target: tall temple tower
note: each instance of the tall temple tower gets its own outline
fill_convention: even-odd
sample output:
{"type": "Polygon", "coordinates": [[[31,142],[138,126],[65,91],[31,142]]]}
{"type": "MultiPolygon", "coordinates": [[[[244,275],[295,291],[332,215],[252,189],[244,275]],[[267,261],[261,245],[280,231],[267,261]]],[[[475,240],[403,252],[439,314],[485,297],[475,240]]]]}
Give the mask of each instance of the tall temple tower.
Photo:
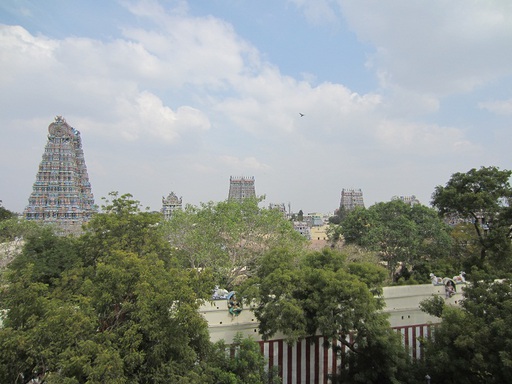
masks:
{"type": "Polygon", "coordinates": [[[174,211],[183,209],[182,208],[182,197],[178,198],[176,194],[172,192],[166,197],[168,198],[162,197],[162,207],[161,212],[163,213],[164,217],[165,220],[169,220],[171,217],[174,211]]]}
{"type": "Polygon", "coordinates": [[[236,200],[240,201],[246,198],[256,197],[255,188],[255,181],[254,176],[250,177],[236,177],[230,176],[230,185],[228,199],[231,200],[236,200]]]}
{"type": "Polygon", "coordinates": [[[340,209],[347,211],[350,211],[357,207],[364,207],[363,194],[361,189],[342,189],[340,203],[340,209]]]}
{"type": "Polygon", "coordinates": [[[76,233],[80,232],[82,224],[89,221],[92,215],[97,209],[95,205],[84,157],[81,140],[80,132],[69,125],[60,115],[48,126],[49,136],[36,177],[32,192],[29,198],[29,203],[24,211],[24,215],[27,220],[35,220],[46,223],[53,223],[61,227],[64,233],[76,233]]]}

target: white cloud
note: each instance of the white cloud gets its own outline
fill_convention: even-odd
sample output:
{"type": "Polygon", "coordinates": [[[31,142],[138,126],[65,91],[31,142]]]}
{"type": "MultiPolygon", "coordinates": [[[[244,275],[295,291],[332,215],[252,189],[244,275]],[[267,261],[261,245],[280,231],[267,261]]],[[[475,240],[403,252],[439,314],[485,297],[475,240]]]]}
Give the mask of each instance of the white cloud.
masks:
{"type": "Polygon", "coordinates": [[[210,128],[210,124],[206,116],[200,111],[194,108],[187,106],[181,106],[175,112],[170,108],[163,105],[162,100],[150,92],[145,91],[141,93],[133,100],[122,100],[118,114],[119,121],[118,128],[126,139],[131,140],[135,140],[145,135],[150,135],[157,139],[171,142],[177,139],[180,135],[188,133],[193,130],[205,130],[210,128]]]}
{"type": "Polygon", "coordinates": [[[490,112],[500,115],[512,115],[512,98],[507,100],[506,100],[482,102],[478,104],[479,108],[487,110],[490,112]]]}
{"type": "Polygon", "coordinates": [[[460,129],[449,127],[441,127],[436,125],[432,125],[413,123],[394,120],[396,121],[381,121],[375,132],[377,140],[390,151],[400,151],[400,153],[407,153],[419,156],[430,155],[430,156],[452,154],[465,154],[474,153],[479,148],[467,140],[464,134],[460,129]]]}
{"type": "Polygon", "coordinates": [[[166,13],[156,8],[154,12],[145,11],[144,16],[149,17],[158,25],[152,29],[127,28],[123,30],[124,37],[141,45],[152,55],[162,62],[156,78],[159,82],[169,86],[180,86],[187,84],[206,86],[215,89],[224,89],[239,77],[251,72],[259,66],[259,57],[254,47],[238,37],[230,24],[212,17],[187,17],[170,13],[166,13]]]}
{"type": "Polygon", "coordinates": [[[53,40],[40,36],[33,36],[21,27],[11,27],[5,26],[1,29],[2,49],[1,73],[5,74],[1,80],[4,90],[5,105],[13,104],[13,116],[21,115],[19,108],[27,102],[47,111],[54,110],[56,114],[76,114],[89,116],[94,115],[98,120],[88,119],[88,123],[93,131],[96,125],[104,134],[122,137],[131,141],[140,137],[142,132],[161,140],[170,141],[187,132],[207,129],[211,126],[207,117],[199,109],[185,105],[180,106],[174,111],[158,96],[148,91],[140,91],[139,87],[145,83],[148,77],[156,77],[157,67],[165,67],[165,63],[150,55],[142,45],[120,40],[106,43],[84,38],[69,38],[62,41],[53,40]]]}
{"type": "Polygon", "coordinates": [[[266,67],[258,76],[241,79],[236,85],[238,92],[237,97],[232,97],[218,103],[217,108],[242,129],[257,135],[272,135],[278,138],[292,134],[317,135],[323,132],[346,131],[353,129],[353,124],[359,124],[365,120],[364,115],[370,113],[378,107],[382,101],[379,95],[373,94],[360,95],[339,84],[327,83],[322,83],[314,87],[304,81],[298,81],[286,76],[282,76],[276,68],[266,67]],[[305,117],[301,118],[299,113],[303,113],[305,117]],[[357,122],[361,117],[363,121],[357,122]]]}
{"type": "Polygon", "coordinates": [[[382,2],[372,0],[350,1],[340,0],[339,3],[347,20],[359,38],[372,44],[377,48],[370,65],[381,75],[383,85],[394,84],[404,88],[441,95],[472,90],[490,80],[512,74],[510,63],[512,59],[512,51],[509,44],[512,39],[512,3],[504,1],[474,1],[456,0],[448,2],[441,0],[422,2],[412,2],[408,0],[399,0],[382,2]]]}
{"type": "MultiPolygon", "coordinates": [[[[132,193],[146,205],[150,201],[157,209],[160,197],[170,188],[194,203],[226,197],[229,175],[255,175],[258,191],[269,195],[274,202],[290,201],[304,210],[336,207],[341,187],[361,187],[372,202],[403,193],[407,185],[414,182],[412,194],[430,194],[429,186],[444,182],[438,175],[461,170],[458,166],[477,167],[489,150],[470,142],[479,138],[463,125],[435,120],[442,109],[440,96],[469,90],[491,78],[510,73],[509,27],[512,23],[504,5],[498,4],[503,14],[474,1],[465,8],[460,0],[454,1],[454,8],[442,9],[440,1],[428,2],[340,2],[340,9],[335,1],[312,2],[294,1],[314,19],[323,14],[327,20],[342,8],[356,34],[378,48],[371,64],[384,77],[380,89],[358,94],[341,83],[313,81],[315,73],[300,79],[284,75],[276,64],[265,61],[255,47],[239,36],[230,23],[215,17],[194,17],[188,14],[185,1],[176,8],[168,9],[156,2],[130,2],[129,6],[139,23],[125,26],[117,39],[103,40],[87,37],[50,38],[13,25],[0,28],[0,88],[2,143],[0,176],[7,181],[22,176],[29,181],[17,189],[29,188],[41,157],[48,125],[57,113],[82,132],[86,156],[96,196],[103,196],[113,189],[132,193]],[[13,152],[2,148],[14,146],[25,163],[10,165],[13,152]],[[466,30],[474,18],[476,30],[466,30]],[[22,128],[38,136],[24,135],[22,128]]],[[[510,111],[510,101],[480,103],[480,107],[497,113],[510,111]]]]}
{"type": "Polygon", "coordinates": [[[237,158],[238,157],[224,155],[219,157],[220,163],[228,169],[234,172],[257,171],[265,170],[271,168],[265,164],[258,161],[255,157],[237,158]]]}
{"type": "Polygon", "coordinates": [[[320,25],[327,23],[331,23],[334,24],[338,23],[338,17],[336,14],[336,8],[331,5],[332,1],[326,0],[289,0],[289,2],[294,3],[298,7],[303,10],[305,16],[309,22],[313,24],[320,25]]]}

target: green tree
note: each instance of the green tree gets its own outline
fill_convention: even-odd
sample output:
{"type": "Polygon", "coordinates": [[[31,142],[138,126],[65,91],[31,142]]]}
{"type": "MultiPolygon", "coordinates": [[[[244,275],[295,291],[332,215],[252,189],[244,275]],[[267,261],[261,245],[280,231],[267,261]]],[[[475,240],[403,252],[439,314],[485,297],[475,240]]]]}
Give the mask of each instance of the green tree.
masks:
{"type": "Polygon", "coordinates": [[[441,318],[445,307],[445,300],[440,296],[434,296],[432,297],[424,300],[420,302],[420,309],[425,312],[431,315],[436,317],[441,318]]]}
{"type": "Polygon", "coordinates": [[[450,233],[453,240],[453,244],[451,256],[452,264],[457,267],[457,270],[464,271],[471,271],[472,267],[475,266],[481,265],[480,258],[480,242],[476,232],[475,232],[473,223],[461,222],[454,225],[450,233]]]}
{"type": "Polygon", "coordinates": [[[14,217],[8,219],[0,221],[0,242],[10,242],[15,241],[40,232],[43,226],[39,223],[35,221],[26,220],[14,217]]]}
{"type": "Polygon", "coordinates": [[[512,208],[510,204],[512,197],[512,189],[509,182],[512,172],[508,170],[501,170],[496,167],[482,167],[478,169],[472,169],[466,173],[454,173],[445,186],[437,186],[432,197],[432,205],[438,210],[440,215],[444,217],[449,216],[468,221],[472,224],[480,246],[480,258],[477,262],[480,268],[490,267],[486,263],[490,257],[493,263],[502,269],[509,269],[511,261],[512,208]]]}
{"type": "Polygon", "coordinates": [[[244,338],[240,333],[234,337],[233,344],[228,345],[223,341],[219,341],[213,345],[212,352],[206,360],[201,363],[200,370],[200,375],[204,384],[244,384],[248,383],[255,384],[280,384],[281,380],[275,370],[266,370],[266,361],[264,357],[261,353],[259,344],[250,338],[244,338]]]}
{"type": "Polygon", "coordinates": [[[508,280],[498,281],[475,281],[464,289],[464,298],[461,302],[461,308],[445,306],[434,303],[430,309],[437,314],[441,313],[442,322],[435,330],[432,340],[426,341],[425,346],[426,363],[433,383],[444,383],[465,382],[479,384],[505,383],[510,381],[512,374],[512,330],[510,326],[512,319],[512,282],[508,280]]]}
{"type": "Polygon", "coordinates": [[[9,265],[5,282],[0,292],[0,308],[7,309],[2,315],[3,326],[0,330],[0,382],[28,382],[32,379],[52,383],[143,383],[192,382],[197,375],[194,367],[209,354],[210,346],[207,324],[197,310],[201,299],[210,295],[206,287],[211,285],[208,275],[192,269],[176,269],[167,262],[167,256],[157,252],[168,252],[156,218],[135,208],[138,204],[127,195],[114,198],[110,209],[91,220],[83,236],[78,239],[57,237],[44,231],[42,236],[27,240],[22,257],[9,265]]]}
{"type": "Polygon", "coordinates": [[[343,221],[343,225],[335,226],[334,232],[338,228],[337,232],[342,236],[346,244],[355,244],[360,246],[364,246],[371,242],[367,239],[370,235],[370,230],[375,227],[378,220],[378,218],[374,209],[370,210],[363,207],[357,207],[354,209],[347,213],[343,221]]]}
{"type": "MultiPolygon", "coordinates": [[[[347,215],[350,211],[343,205],[342,205],[337,209],[336,209],[333,216],[329,217],[329,223],[339,225],[343,221],[344,221],[347,215]]],[[[359,207],[354,207],[357,208],[359,207]]]]}
{"type": "Polygon", "coordinates": [[[3,207],[2,202],[2,200],[0,200],[0,221],[11,219],[11,218],[15,217],[15,213],[10,211],[3,207]]]}
{"type": "Polygon", "coordinates": [[[25,239],[30,238],[35,239],[45,231],[52,231],[48,226],[44,226],[34,221],[29,221],[15,217],[0,221],[0,269],[2,269],[18,256],[21,252],[25,239]]]}
{"type": "Polygon", "coordinates": [[[33,265],[31,281],[36,282],[41,282],[50,286],[54,280],[59,278],[63,272],[74,267],[81,266],[82,262],[77,252],[77,242],[75,238],[71,237],[63,237],[56,234],[53,227],[47,226],[41,226],[39,230],[27,234],[21,254],[12,261],[12,269],[23,269],[29,264],[33,265]]]}
{"type": "Polygon", "coordinates": [[[245,199],[240,202],[231,200],[216,203],[210,202],[197,207],[188,205],[183,211],[176,211],[168,222],[164,223],[163,230],[175,254],[183,266],[193,268],[211,268],[224,279],[223,283],[229,287],[239,282],[240,277],[250,274],[261,254],[270,249],[277,247],[289,247],[295,249],[303,247],[305,239],[293,229],[292,225],[279,210],[259,208],[258,204],[262,199],[245,199]]]}
{"type": "Polygon", "coordinates": [[[385,270],[374,265],[351,263],[349,268],[344,254],[325,249],[321,252],[313,252],[302,256],[286,251],[273,250],[265,255],[261,262],[256,276],[246,282],[241,295],[255,303],[254,312],[260,323],[259,330],[265,340],[270,338],[277,332],[282,332],[290,342],[318,334],[326,336],[328,340],[335,340],[343,347],[337,352],[343,354],[342,376],[332,379],[337,382],[354,383],[395,383],[406,368],[407,359],[400,340],[400,336],[391,330],[387,317],[381,311],[383,302],[375,297],[386,277],[385,270]]]}
{"type": "MultiPolygon", "coordinates": [[[[357,245],[378,253],[379,257],[387,264],[390,276],[395,281],[407,268],[437,259],[441,259],[449,255],[451,244],[448,226],[441,221],[434,210],[422,205],[415,205],[411,206],[399,200],[395,200],[385,203],[378,203],[368,208],[357,208],[349,213],[341,224],[341,233],[346,243],[357,245]]],[[[428,278],[427,274],[418,278],[428,278]]]]}
{"type": "Polygon", "coordinates": [[[102,212],[94,215],[90,222],[84,227],[84,233],[80,239],[80,249],[86,265],[93,265],[100,258],[106,255],[113,249],[132,252],[142,256],[153,253],[158,255],[166,264],[172,263],[170,245],[164,238],[160,230],[162,215],[156,212],[141,211],[140,201],[134,199],[131,194],[120,194],[116,192],[111,192],[108,199],[104,198],[105,203],[102,207],[102,212]]]}

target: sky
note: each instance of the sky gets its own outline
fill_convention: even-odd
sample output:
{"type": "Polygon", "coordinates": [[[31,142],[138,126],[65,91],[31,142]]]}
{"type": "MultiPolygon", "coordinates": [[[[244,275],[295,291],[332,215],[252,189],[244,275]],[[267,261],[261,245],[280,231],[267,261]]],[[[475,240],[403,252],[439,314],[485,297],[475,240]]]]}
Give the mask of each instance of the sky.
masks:
{"type": "Polygon", "coordinates": [[[293,211],[331,213],[339,206],[342,189],[362,189],[366,207],[399,196],[414,195],[427,206],[436,186],[445,185],[453,174],[488,165],[512,170],[512,2],[505,0],[259,0],[110,0],[3,0],[0,4],[0,199],[10,211],[22,212],[28,201],[47,140],[48,126],[58,114],[80,132],[89,176],[97,205],[111,192],[129,193],[151,210],[160,210],[163,198],[173,191],[186,205],[227,199],[230,176],[254,176],[257,195],[265,195],[263,205],[283,203],[293,211]]]}

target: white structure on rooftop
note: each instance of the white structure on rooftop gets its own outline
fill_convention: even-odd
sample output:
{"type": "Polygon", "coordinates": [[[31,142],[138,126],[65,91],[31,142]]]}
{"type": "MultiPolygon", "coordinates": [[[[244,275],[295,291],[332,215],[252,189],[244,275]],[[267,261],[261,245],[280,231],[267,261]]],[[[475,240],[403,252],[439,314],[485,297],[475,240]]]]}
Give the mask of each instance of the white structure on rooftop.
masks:
{"type": "Polygon", "coordinates": [[[420,204],[420,202],[416,197],[415,195],[412,195],[408,196],[394,196],[393,195],[392,200],[400,200],[409,205],[412,206],[419,204],[420,204]]]}

